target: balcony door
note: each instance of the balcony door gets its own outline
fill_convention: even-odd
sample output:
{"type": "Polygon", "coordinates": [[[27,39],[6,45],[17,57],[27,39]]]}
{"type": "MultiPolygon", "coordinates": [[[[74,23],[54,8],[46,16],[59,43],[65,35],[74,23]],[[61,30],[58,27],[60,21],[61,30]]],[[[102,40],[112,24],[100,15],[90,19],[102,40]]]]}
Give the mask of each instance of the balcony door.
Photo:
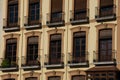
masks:
{"type": "Polygon", "coordinates": [[[38,64],[38,59],[37,61],[38,57],[38,36],[30,36],[32,37],[28,37],[27,51],[27,62],[25,62],[29,65],[33,65],[38,64]]]}
{"type": "Polygon", "coordinates": [[[113,15],[113,11],[114,7],[113,9],[114,5],[114,0],[100,0],[100,14],[99,12],[101,18],[102,17],[109,16],[113,15]]]}
{"type": "Polygon", "coordinates": [[[99,60],[100,61],[112,61],[112,29],[103,29],[105,30],[100,30],[99,33],[99,58],[98,56],[99,60]]]}
{"type": "Polygon", "coordinates": [[[50,48],[49,61],[50,64],[60,64],[61,60],[61,40],[62,42],[61,38],[61,34],[54,34],[50,36],[50,48]]]}
{"type": "Polygon", "coordinates": [[[7,39],[6,42],[6,49],[5,60],[8,60],[9,62],[10,67],[11,66],[15,66],[16,64],[16,58],[17,44],[17,39],[15,38],[10,38],[12,39],[7,39]]]}
{"type": "Polygon", "coordinates": [[[40,0],[29,0],[29,11],[28,24],[30,25],[34,25],[39,24],[40,14],[40,0]]]}
{"type": "Polygon", "coordinates": [[[51,0],[51,22],[58,22],[62,21],[62,12],[63,0],[51,0]]]}
{"type": "Polygon", "coordinates": [[[73,35],[73,61],[74,63],[85,62],[86,56],[85,58],[86,54],[85,56],[86,48],[86,33],[83,31],[79,32],[75,32],[73,35]]]}
{"type": "Polygon", "coordinates": [[[18,20],[18,0],[8,0],[8,7],[7,20],[7,26],[10,27],[15,27],[16,26],[17,28],[18,20]]]}
{"type": "Polygon", "coordinates": [[[87,15],[87,0],[74,0],[74,19],[76,20],[85,19],[87,15]]]}

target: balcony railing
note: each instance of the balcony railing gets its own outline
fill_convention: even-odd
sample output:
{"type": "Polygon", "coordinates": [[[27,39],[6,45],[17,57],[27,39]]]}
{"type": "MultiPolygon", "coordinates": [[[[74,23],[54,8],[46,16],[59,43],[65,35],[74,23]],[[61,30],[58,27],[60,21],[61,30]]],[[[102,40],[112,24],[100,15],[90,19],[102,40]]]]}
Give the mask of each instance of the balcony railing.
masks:
{"type": "Polygon", "coordinates": [[[94,51],[94,62],[96,65],[99,64],[97,65],[102,64],[106,64],[104,65],[109,64],[116,64],[116,51],[114,49],[113,51],[111,50],[108,51],[104,50],[105,51],[97,52],[99,51],[94,51]],[[106,53],[105,54],[105,52],[106,52],[106,53]],[[109,52],[109,53],[108,54],[108,52],[109,52]]]}
{"type": "Polygon", "coordinates": [[[54,13],[47,13],[47,24],[49,27],[54,26],[60,26],[64,25],[64,17],[65,19],[64,15],[65,16],[64,12],[58,12],[54,13]]]}
{"type": "Polygon", "coordinates": [[[87,23],[89,22],[89,9],[80,9],[82,10],[73,11],[75,10],[70,11],[70,18],[71,24],[75,24],[82,23],[80,24],[87,23]]]}
{"type": "Polygon", "coordinates": [[[64,65],[64,54],[56,55],[47,55],[49,54],[45,55],[45,66],[48,67],[57,67],[55,68],[59,67],[63,67],[64,65]]]}
{"type": "Polygon", "coordinates": [[[29,69],[40,68],[40,55],[33,55],[35,56],[30,56],[28,60],[28,57],[24,56],[22,56],[22,68],[25,69],[29,69]]]}
{"type": "Polygon", "coordinates": [[[3,27],[4,31],[7,31],[5,32],[10,31],[16,31],[20,30],[20,18],[18,18],[18,21],[13,23],[10,23],[8,20],[8,18],[4,18],[3,21],[3,27]]]}
{"type": "Polygon", "coordinates": [[[39,20],[31,20],[28,16],[24,16],[24,25],[26,29],[32,29],[41,28],[41,24],[42,16],[41,14],[39,20]]]}
{"type": "Polygon", "coordinates": [[[0,61],[1,66],[0,64],[0,70],[5,71],[11,71],[18,70],[18,62],[19,58],[17,56],[16,61],[12,61],[8,59],[1,58],[0,61]]]}
{"type": "Polygon", "coordinates": [[[116,19],[116,5],[111,6],[101,7],[100,8],[98,7],[96,7],[96,13],[95,11],[96,15],[95,13],[96,17],[95,15],[97,21],[101,21],[112,20],[116,19]]]}
{"type": "Polygon", "coordinates": [[[89,65],[88,61],[88,57],[89,55],[87,50],[84,54],[77,56],[73,56],[73,54],[69,53],[68,56],[68,65],[71,67],[81,66],[85,66],[89,65]]]}

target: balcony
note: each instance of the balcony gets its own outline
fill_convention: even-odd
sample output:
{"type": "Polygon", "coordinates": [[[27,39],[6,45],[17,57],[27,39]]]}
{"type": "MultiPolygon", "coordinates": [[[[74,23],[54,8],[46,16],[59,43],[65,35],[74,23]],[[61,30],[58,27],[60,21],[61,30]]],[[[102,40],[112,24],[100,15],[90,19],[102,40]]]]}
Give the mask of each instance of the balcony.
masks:
{"type": "Polygon", "coordinates": [[[40,59],[40,55],[37,55],[35,56],[34,54],[34,57],[30,57],[29,60],[27,60],[28,58],[24,56],[22,56],[22,64],[21,62],[22,66],[21,67],[25,70],[31,70],[36,69],[34,70],[39,69],[41,68],[40,59]],[[39,57],[35,57],[37,56],[39,57]]]}
{"type": "Polygon", "coordinates": [[[11,22],[8,21],[8,18],[4,18],[3,21],[3,29],[5,32],[18,31],[20,30],[20,19],[19,17],[18,21],[9,23],[11,22]]]}
{"type": "Polygon", "coordinates": [[[33,20],[31,19],[27,16],[24,17],[24,25],[27,30],[32,29],[38,29],[42,27],[41,20],[42,16],[40,14],[40,19],[36,20],[33,20]]]}
{"type": "Polygon", "coordinates": [[[48,55],[45,55],[45,67],[48,69],[54,69],[58,68],[56,69],[60,68],[64,68],[64,54],[59,54],[61,55],[50,55],[52,56],[48,55]]]}
{"type": "Polygon", "coordinates": [[[63,26],[65,22],[64,19],[65,18],[64,15],[65,15],[64,12],[58,12],[54,13],[48,13],[47,16],[47,23],[46,21],[47,26],[52,27],[54,27],[59,26],[57,27],[62,26],[63,26]]]}
{"type": "Polygon", "coordinates": [[[72,25],[77,24],[84,24],[89,22],[89,9],[80,9],[82,10],[75,11],[71,10],[73,11],[70,11],[70,21],[72,25]]]}
{"type": "Polygon", "coordinates": [[[19,70],[18,63],[19,58],[16,58],[16,61],[11,61],[8,59],[1,58],[0,61],[1,66],[0,64],[0,70],[4,72],[14,71],[18,71],[19,70]]]}
{"type": "MultiPolygon", "coordinates": [[[[94,63],[95,65],[116,65],[116,51],[115,50],[111,51],[111,53],[107,54],[94,51],[94,63]]],[[[101,52],[104,52],[104,51],[101,51],[101,52]]],[[[110,51],[109,52],[110,52],[110,51]]]]}
{"type": "Polygon", "coordinates": [[[80,56],[81,55],[77,56],[72,56],[74,55],[69,53],[68,56],[68,66],[72,67],[70,68],[75,67],[83,67],[87,66],[85,67],[89,66],[88,58],[88,54],[89,55],[87,51],[86,52],[85,54],[80,56]]]}
{"type": "Polygon", "coordinates": [[[115,20],[116,18],[116,6],[115,5],[113,6],[99,7],[101,8],[96,7],[96,13],[95,17],[98,22],[106,21],[115,20]]]}

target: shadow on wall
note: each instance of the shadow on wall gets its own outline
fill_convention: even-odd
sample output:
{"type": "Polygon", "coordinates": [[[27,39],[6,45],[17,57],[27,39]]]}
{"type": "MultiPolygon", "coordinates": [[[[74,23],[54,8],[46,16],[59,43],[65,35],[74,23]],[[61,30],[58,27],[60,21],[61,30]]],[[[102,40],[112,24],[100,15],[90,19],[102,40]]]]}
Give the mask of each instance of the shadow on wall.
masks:
{"type": "Polygon", "coordinates": [[[117,80],[120,80],[120,70],[117,74],[117,80]]]}

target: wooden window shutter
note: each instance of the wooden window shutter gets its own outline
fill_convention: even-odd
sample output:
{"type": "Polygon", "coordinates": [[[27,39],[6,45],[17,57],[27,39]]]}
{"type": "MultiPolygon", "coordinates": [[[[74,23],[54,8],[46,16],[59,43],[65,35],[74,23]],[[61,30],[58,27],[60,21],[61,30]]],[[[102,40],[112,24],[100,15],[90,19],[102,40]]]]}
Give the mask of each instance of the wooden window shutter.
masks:
{"type": "Polygon", "coordinates": [[[51,12],[62,12],[62,8],[63,0],[51,0],[51,12]]]}
{"type": "Polygon", "coordinates": [[[115,0],[100,0],[100,6],[102,7],[106,6],[113,5],[114,1],[115,0]]]}
{"type": "Polygon", "coordinates": [[[77,10],[86,9],[87,7],[87,0],[74,0],[74,9],[77,10]]]}

